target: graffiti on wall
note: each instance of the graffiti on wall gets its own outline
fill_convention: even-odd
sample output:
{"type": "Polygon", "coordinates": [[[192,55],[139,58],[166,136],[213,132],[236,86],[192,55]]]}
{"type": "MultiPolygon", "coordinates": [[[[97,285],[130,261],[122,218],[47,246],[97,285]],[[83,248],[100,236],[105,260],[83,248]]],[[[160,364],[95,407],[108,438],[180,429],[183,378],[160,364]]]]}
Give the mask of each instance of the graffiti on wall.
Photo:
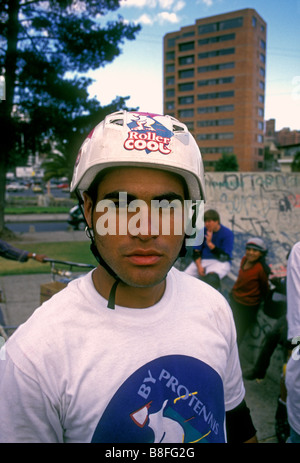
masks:
{"type": "Polygon", "coordinates": [[[232,229],[235,234],[234,260],[239,263],[244,251],[247,239],[254,236],[262,237],[268,246],[268,260],[275,271],[285,266],[287,254],[295,242],[300,241],[300,173],[258,172],[215,172],[206,174],[206,185],[207,199],[206,208],[216,209],[220,213],[222,223],[232,229]]]}

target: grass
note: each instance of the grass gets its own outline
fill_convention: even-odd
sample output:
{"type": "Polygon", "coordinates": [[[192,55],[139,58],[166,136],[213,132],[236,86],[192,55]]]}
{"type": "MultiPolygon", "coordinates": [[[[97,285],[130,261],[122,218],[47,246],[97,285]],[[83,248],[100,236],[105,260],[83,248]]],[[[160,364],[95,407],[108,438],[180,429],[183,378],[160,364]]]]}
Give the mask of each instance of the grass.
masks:
{"type": "MultiPolygon", "coordinates": [[[[88,242],[57,242],[59,243],[50,242],[30,244],[26,244],[19,242],[11,243],[20,249],[26,249],[27,251],[41,254],[45,254],[50,258],[60,260],[65,260],[69,261],[97,265],[96,261],[91,252],[88,242]]],[[[30,258],[27,262],[21,263],[16,261],[0,258],[0,276],[12,275],[44,273],[50,273],[50,263],[40,263],[30,258]]],[[[80,271],[75,266],[73,271],[80,271]]],[[[60,266],[60,268],[69,269],[65,266],[60,266]]]]}
{"type": "Polygon", "coordinates": [[[15,215],[22,214],[50,214],[65,213],[69,213],[71,206],[47,206],[47,207],[31,205],[32,206],[9,206],[5,208],[5,214],[15,215]]]}

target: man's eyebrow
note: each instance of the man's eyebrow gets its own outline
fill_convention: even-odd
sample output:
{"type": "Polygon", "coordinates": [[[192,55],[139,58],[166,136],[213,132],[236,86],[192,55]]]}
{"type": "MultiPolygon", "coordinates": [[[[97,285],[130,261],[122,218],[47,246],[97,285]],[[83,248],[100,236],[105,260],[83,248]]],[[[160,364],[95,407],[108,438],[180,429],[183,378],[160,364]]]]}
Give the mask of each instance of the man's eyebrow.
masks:
{"type": "Polygon", "coordinates": [[[182,195],[172,192],[167,192],[160,195],[153,197],[153,200],[157,200],[159,201],[163,200],[167,200],[170,202],[174,200],[178,200],[182,202],[184,201],[184,197],[182,195]]]}
{"type": "MultiPolygon", "coordinates": [[[[162,201],[163,200],[167,200],[170,202],[174,200],[178,200],[182,202],[184,201],[184,197],[181,195],[174,192],[167,192],[159,194],[153,197],[152,200],[162,201]]],[[[120,192],[121,193],[126,193],[128,202],[139,199],[138,197],[132,194],[119,190],[115,190],[106,194],[105,195],[103,199],[119,199],[120,192]]]]}

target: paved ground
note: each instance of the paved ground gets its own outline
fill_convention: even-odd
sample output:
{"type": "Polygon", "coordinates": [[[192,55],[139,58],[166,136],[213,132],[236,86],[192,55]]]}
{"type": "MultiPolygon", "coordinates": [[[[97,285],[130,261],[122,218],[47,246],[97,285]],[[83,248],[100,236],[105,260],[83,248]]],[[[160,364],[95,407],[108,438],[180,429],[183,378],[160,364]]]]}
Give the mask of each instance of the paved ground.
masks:
{"type": "MultiPolygon", "coordinates": [[[[265,379],[261,382],[245,380],[246,394],[247,403],[250,409],[257,432],[259,442],[268,443],[277,443],[275,432],[275,415],[280,387],[280,377],[282,369],[282,352],[278,347],[272,357],[272,360],[265,379]]],[[[0,289],[2,289],[5,300],[1,305],[5,318],[6,324],[11,325],[17,325],[25,321],[39,304],[40,300],[40,284],[51,282],[51,276],[47,274],[29,276],[25,275],[15,276],[0,277],[0,289]]],[[[84,232],[72,231],[65,232],[39,233],[26,234],[22,235],[22,241],[26,250],[26,243],[30,243],[42,241],[82,241],[87,239],[84,232]]],[[[241,347],[240,353],[242,368],[244,370],[248,369],[252,364],[259,350],[259,346],[261,342],[258,335],[252,333],[246,338],[241,347]]],[[[274,320],[264,318],[264,315],[260,315],[260,322],[261,326],[271,326],[274,320]]],[[[5,265],[2,259],[1,265],[5,265]]],[[[264,333],[260,333],[261,338],[264,333]]]]}

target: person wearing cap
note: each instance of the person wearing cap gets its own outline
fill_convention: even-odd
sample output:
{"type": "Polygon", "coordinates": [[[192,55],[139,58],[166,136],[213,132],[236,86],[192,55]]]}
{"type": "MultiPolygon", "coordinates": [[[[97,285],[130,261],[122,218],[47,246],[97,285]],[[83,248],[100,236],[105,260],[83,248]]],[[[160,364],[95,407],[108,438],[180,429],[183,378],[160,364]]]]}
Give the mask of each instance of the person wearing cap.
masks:
{"type": "Polygon", "coordinates": [[[253,237],[247,241],[245,254],[241,260],[239,271],[237,279],[232,288],[229,299],[230,305],[232,309],[237,331],[237,339],[238,345],[241,343],[248,328],[256,321],[257,313],[261,303],[268,293],[269,289],[269,282],[268,278],[271,270],[264,260],[267,253],[267,248],[263,240],[258,237],[253,237]]]}
{"type": "Polygon", "coordinates": [[[216,442],[257,442],[255,429],[244,399],[245,393],[238,353],[234,323],[230,307],[222,295],[210,286],[185,274],[174,267],[177,257],[184,252],[187,228],[177,224],[184,214],[185,201],[197,201],[205,198],[204,172],[199,148],[185,125],[172,117],[145,113],[121,111],[107,116],[89,135],[83,143],[76,161],[71,188],[76,193],[83,206],[93,253],[98,263],[96,269],[75,280],[36,310],[31,317],[6,343],[5,362],[0,362],[0,442],[181,443],[216,442]],[[162,226],[166,214],[170,228],[165,232],[162,226]]]}
{"type": "Polygon", "coordinates": [[[215,288],[219,290],[221,289],[221,280],[230,272],[234,240],[234,235],[231,230],[220,223],[220,216],[218,212],[212,209],[210,209],[204,212],[204,241],[199,245],[194,246],[193,251],[193,262],[185,269],[185,273],[201,279],[215,288]]]}

